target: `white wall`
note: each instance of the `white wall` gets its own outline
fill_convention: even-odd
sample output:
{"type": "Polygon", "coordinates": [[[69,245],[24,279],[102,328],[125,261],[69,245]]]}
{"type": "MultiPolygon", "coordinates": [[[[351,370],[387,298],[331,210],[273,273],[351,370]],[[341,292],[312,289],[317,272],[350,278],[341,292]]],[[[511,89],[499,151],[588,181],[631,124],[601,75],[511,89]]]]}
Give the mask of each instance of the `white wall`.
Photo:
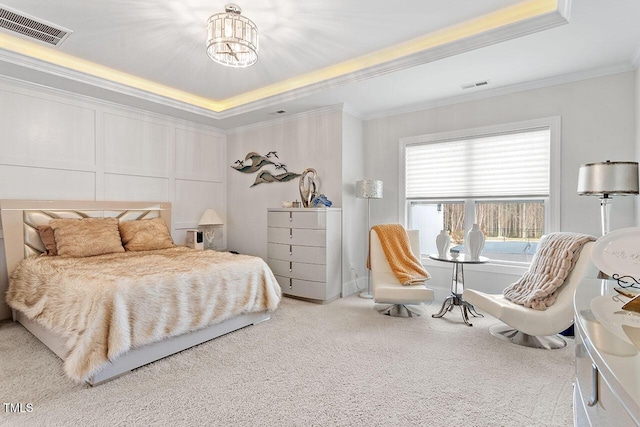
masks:
{"type": "Polygon", "coordinates": [[[342,120],[343,133],[342,138],[342,171],[343,223],[343,295],[349,295],[359,290],[364,290],[367,285],[365,262],[368,247],[366,237],[366,200],[356,198],[355,191],[355,181],[365,179],[364,166],[365,151],[364,146],[364,125],[363,121],[347,113],[343,113],[342,120]]]}
{"type": "MultiPolygon", "coordinates": [[[[288,171],[300,173],[307,168],[313,168],[317,171],[320,184],[319,191],[332,201],[334,207],[342,207],[342,183],[341,179],[342,157],[342,108],[335,107],[320,110],[231,130],[227,136],[228,145],[226,166],[228,170],[227,180],[228,184],[227,241],[228,249],[261,257],[267,259],[267,208],[280,207],[282,201],[300,200],[299,182],[297,178],[287,182],[262,183],[251,188],[257,173],[246,174],[230,168],[237,159],[244,159],[247,153],[254,152],[264,155],[270,151],[276,151],[279,157],[279,161],[287,166],[288,171]]],[[[267,167],[273,173],[277,172],[272,168],[267,167]]]]}
{"type": "MultiPolygon", "coordinates": [[[[423,110],[365,122],[366,160],[366,171],[385,182],[385,198],[372,206],[372,223],[399,221],[398,181],[399,138],[506,123],[559,115],[562,119],[561,194],[561,230],[588,233],[596,236],[600,235],[600,214],[598,198],[578,196],[576,192],[578,168],[581,164],[607,160],[627,160],[636,158],[636,76],[634,71],[612,75],[430,109],[423,110]]],[[[477,272],[468,272],[467,282],[475,287],[493,292],[498,291],[510,283],[519,272],[514,270],[514,275],[497,275],[478,266],[477,272]]],[[[615,197],[611,223],[611,229],[633,226],[636,222],[635,201],[633,197],[615,197]]],[[[439,272],[432,282],[436,286],[448,287],[448,277],[439,272]]],[[[438,266],[429,266],[430,270],[443,268],[438,266]]]]}
{"type": "MultiPolygon", "coordinates": [[[[635,93],[636,97],[635,114],[636,121],[635,122],[636,137],[635,140],[636,144],[635,145],[636,150],[635,161],[640,162],[640,68],[637,68],[635,72],[636,80],[635,93]]],[[[640,197],[636,197],[636,213],[635,226],[640,226],[640,197]]]]}
{"type": "MultiPolygon", "coordinates": [[[[0,183],[0,199],[169,201],[173,203],[172,234],[176,243],[184,243],[185,228],[195,228],[203,211],[211,206],[226,218],[226,136],[220,130],[60,91],[47,89],[10,79],[0,78],[0,183]]],[[[0,266],[0,295],[4,295],[7,285],[3,248],[0,266]]],[[[3,297],[0,306],[0,319],[10,317],[3,297]]],[[[218,247],[225,247],[224,233],[219,233],[218,247]]]]}
{"type": "MultiPolygon", "coordinates": [[[[264,155],[270,151],[277,151],[280,162],[285,163],[290,171],[299,173],[309,166],[317,170],[320,182],[320,192],[324,194],[333,202],[333,207],[342,207],[342,273],[343,295],[348,295],[366,286],[365,259],[364,201],[355,198],[355,182],[364,177],[363,121],[343,110],[342,106],[335,106],[231,130],[228,135],[228,166],[232,165],[237,159],[243,159],[248,152],[254,151],[264,155]]],[[[229,168],[228,183],[228,249],[267,258],[267,231],[266,210],[271,207],[280,207],[282,201],[300,200],[298,179],[282,183],[260,184],[252,188],[256,174],[244,174],[229,168]]]]}

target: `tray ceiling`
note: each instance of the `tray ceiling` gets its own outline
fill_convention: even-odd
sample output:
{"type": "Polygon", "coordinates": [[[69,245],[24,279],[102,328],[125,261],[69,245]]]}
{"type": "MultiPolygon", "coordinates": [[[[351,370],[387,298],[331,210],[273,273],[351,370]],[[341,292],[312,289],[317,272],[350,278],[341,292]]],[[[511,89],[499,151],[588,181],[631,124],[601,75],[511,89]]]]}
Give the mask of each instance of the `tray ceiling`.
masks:
{"type": "MultiPolygon", "coordinates": [[[[243,13],[257,24],[260,32],[259,63],[245,69],[228,68],[212,62],[205,53],[206,21],[210,15],[224,10],[225,2],[197,0],[107,0],[96,2],[80,0],[0,0],[4,6],[71,30],[64,42],[54,46],[0,29],[0,74],[28,77],[40,73],[79,83],[78,88],[93,86],[95,91],[106,90],[217,119],[224,119],[246,114],[269,111],[287,107],[299,110],[334,102],[351,104],[364,115],[378,114],[352,98],[375,98],[369,91],[376,87],[384,91],[398,85],[397,93],[412,92],[401,103],[417,103],[453,95],[446,74],[457,76],[456,91],[463,85],[488,79],[494,88],[496,70],[481,61],[474,65],[480,72],[467,74],[458,68],[472,63],[462,60],[487,50],[498,57],[519,52],[518,44],[526,44],[534,35],[561,31],[570,21],[570,2],[566,0],[449,0],[403,0],[394,3],[378,0],[315,0],[296,2],[289,0],[256,0],[238,3],[243,13]],[[421,81],[430,70],[437,71],[432,88],[424,88],[425,96],[416,96],[410,80],[421,81]],[[438,81],[446,82],[448,90],[440,90],[438,81]]],[[[573,10],[581,7],[608,10],[603,0],[574,1],[573,10]]],[[[624,36],[634,47],[640,39],[640,31],[625,30],[624,36]],[[630,40],[629,31],[637,38],[630,40]]],[[[632,7],[633,14],[640,11],[634,0],[620,0],[632,7]]],[[[573,34],[566,32],[555,41],[561,43],[573,34]]],[[[385,108],[381,100],[371,99],[373,103],[385,108]]],[[[634,50],[625,45],[626,52],[627,58],[634,50]]],[[[545,44],[540,49],[553,50],[545,44]]],[[[505,64],[517,68],[519,63],[505,64]]],[[[621,27],[627,28],[624,18],[621,27]]]]}

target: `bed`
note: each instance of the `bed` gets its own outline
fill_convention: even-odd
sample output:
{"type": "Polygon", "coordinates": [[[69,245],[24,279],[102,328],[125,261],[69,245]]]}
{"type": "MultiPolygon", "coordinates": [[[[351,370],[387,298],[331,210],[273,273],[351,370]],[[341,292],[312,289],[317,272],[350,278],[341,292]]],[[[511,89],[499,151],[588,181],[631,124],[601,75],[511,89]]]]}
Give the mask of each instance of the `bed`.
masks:
{"type": "Polygon", "coordinates": [[[281,291],[268,266],[261,258],[213,251],[197,251],[183,247],[162,247],[93,255],[80,258],[66,252],[60,256],[42,256],[48,248],[40,237],[39,226],[54,224],[56,233],[62,233],[57,224],[65,225],[93,222],[113,225],[117,228],[155,224],[171,230],[171,204],[166,202],[48,201],[0,200],[0,207],[8,273],[11,278],[7,300],[13,311],[13,317],[64,361],[66,375],[77,381],[84,381],[93,386],[114,378],[136,368],[238,329],[267,320],[280,301],[281,291]]]}

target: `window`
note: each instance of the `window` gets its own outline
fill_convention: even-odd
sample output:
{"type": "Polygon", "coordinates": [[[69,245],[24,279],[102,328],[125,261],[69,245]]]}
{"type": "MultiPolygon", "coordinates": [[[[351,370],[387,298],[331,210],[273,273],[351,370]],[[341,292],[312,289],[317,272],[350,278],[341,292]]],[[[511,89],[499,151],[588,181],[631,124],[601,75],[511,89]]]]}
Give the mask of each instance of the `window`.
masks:
{"type": "Polygon", "coordinates": [[[559,117],[465,131],[401,139],[401,169],[404,188],[401,192],[403,213],[408,228],[420,229],[421,250],[424,255],[436,252],[435,239],[442,228],[449,231],[453,248],[463,251],[465,234],[476,222],[485,234],[484,255],[495,261],[507,263],[530,263],[541,235],[558,229],[557,192],[557,168],[559,157],[559,117]]]}

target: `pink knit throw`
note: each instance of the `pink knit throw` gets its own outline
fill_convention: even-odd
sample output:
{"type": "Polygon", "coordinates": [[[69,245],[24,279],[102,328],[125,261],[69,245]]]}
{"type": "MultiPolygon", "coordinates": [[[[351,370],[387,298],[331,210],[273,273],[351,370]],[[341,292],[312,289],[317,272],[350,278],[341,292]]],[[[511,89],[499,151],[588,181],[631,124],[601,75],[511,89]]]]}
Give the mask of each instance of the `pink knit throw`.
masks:
{"type": "Polygon", "coordinates": [[[503,292],[505,298],[515,303],[537,310],[544,310],[555,302],[560,288],[573,268],[585,243],[596,240],[593,236],[575,233],[560,232],[562,233],[552,233],[542,238],[529,270],[516,282],[507,287],[503,292]]]}

